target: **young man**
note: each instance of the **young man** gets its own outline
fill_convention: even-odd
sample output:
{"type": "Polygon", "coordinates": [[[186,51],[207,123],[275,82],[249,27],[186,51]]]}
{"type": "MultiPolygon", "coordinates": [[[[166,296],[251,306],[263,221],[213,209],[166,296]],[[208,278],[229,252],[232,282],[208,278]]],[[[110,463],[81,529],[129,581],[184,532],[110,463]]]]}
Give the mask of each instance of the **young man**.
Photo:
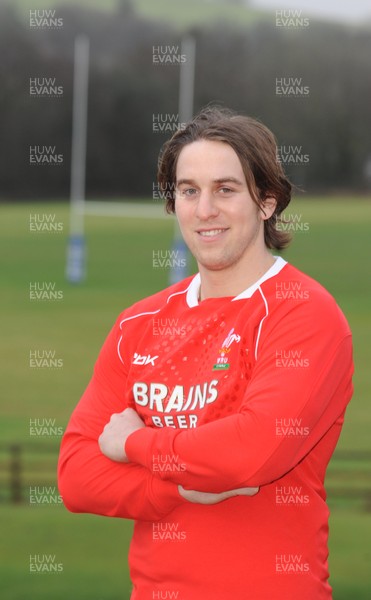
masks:
{"type": "Polygon", "coordinates": [[[119,317],[99,355],[92,380],[74,412],[63,439],[59,469],[60,490],[68,510],[136,519],[129,557],[133,587],[132,600],[163,598],[194,600],[331,600],[327,561],[328,512],[324,487],[325,470],[340,435],[345,409],[352,392],[351,334],[343,314],[325,288],[269,251],[286,246],[288,238],[277,226],[279,216],[290,201],[291,187],[276,159],[276,142],[269,129],[253,119],[217,109],[205,109],[165,145],[159,164],[159,181],[163,190],[176,189],[167,204],[168,211],[175,211],[184,239],[198,262],[199,273],[128,308],[119,317]],[[154,322],[165,324],[165,334],[157,336],[154,322]]]}

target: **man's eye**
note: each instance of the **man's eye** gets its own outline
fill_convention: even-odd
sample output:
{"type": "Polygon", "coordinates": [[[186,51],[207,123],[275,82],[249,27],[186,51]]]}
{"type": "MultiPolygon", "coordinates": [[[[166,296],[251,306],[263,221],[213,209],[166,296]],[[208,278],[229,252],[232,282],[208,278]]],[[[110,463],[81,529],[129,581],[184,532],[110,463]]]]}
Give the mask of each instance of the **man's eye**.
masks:
{"type": "Polygon", "coordinates": [[[218,190],[224,194],[230,193],[234,191],[230,188],[227,187],[223,187],[218,190]]]}
{"type": "Polygon", "coordinates": [[[187,196],[192,196],[196,194],[197,190],[194,188],[188,188],[181,190],[181,194],[187,196]]]}

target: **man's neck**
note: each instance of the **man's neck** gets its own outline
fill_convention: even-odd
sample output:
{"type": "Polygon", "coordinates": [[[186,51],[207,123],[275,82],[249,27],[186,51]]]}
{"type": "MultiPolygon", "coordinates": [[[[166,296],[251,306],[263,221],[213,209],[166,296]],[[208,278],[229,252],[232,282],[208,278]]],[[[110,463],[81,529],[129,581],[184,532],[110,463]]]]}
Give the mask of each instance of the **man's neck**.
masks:
{"type": "Polygon", "coordinates": [[[199,295],[199,302],[208,298],[229,297],[234,297],[238,295],[255,283],[270,269],[276,260],[268,250],[257,260],[245,261],[226,269],[220,270],[210,270],[199,264],[199,269],[201,280],[201,285],[199,295]]]}

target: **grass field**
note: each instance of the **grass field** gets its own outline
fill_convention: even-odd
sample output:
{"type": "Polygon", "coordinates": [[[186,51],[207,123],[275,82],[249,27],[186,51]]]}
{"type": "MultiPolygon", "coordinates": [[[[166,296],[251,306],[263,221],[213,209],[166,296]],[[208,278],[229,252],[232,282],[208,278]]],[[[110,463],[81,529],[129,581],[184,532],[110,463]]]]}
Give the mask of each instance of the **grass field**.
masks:
{"type": "MultiPolygon", "coordinates": [[[[247,25],[256,20],[267,17],[267,13],[261,10],[221,1],[211,2],[207,0],[169,0],[131,0],[132,6],[138,14],[154,21],[166,22],[181,30],[186,29],[194,25],[208,25],[213,22],[228,23],[242,26],[247,25]]],[[[12,3],[23,17],[28,18],[29,10],[45,10],[56,8],[60,9],[58,16],[63,16],[63,8],[69,5],[77,5],[73,0],[13,0],[12,3]]],[[[105,11],[114,11],[120,0],[79,0],[78,6],[105,11]]],[[[0,0],[1,3],[7,0],[0,0]]]]}
{"type": "MultiPolygon", "coordinates": [[[[65,204],[0,206],[2,228],[0,262],[2,285],[1,303],[2,325],[2,418],[0,422],[1,443],[47,444],[57,447],[60,439],[58,435],[35,439],[30,436],[30,419],[52,419],[57,427],[64,427],[71,411],[86,385],[100,346],[119,312],[127,305],[166,286],[169,272],[152,266],[152,251],[166,251],[171,245],[173,224],[171,220],[129,219],[87,217],[86,222],[88,253],[88,278],[82,286],[68,285],[64,277],[68,210],[65,204]],[[34,350],[53,350],[63,361],[63,368],[32,369],[29,365],[29,353],[34,350]],[[64,224],[61,233],[30,233],[29,215],[55,215],[55,221],[64,224]],[[29,285],[36,282],[51,282],[63,295],[62,300],[32,301],[29,296],[29,285]]],[[[126,600],[131,596],[126,557],[132,524],[126,521],[71,515],[60,505],[35,507],[25,504],[21,506],[0,505],[2,519],[0,592],[2,600],[63,600],[67,597],[76,600],[126,600]],[[29,554],[54,555],[64,570],[58,574],[29,574],[29,554]]],[[[288,260],[323,283],[336,298],[348,318],[354,333],[356,367],[354,396],[339,445],[341,451],[370,450],[371,410],[369,406],[370,372],[367,359],[371,329],[370,301],[371,281],[367,271],[371,248],[371,204],[369,199],[349,198],[335,201],[319,198],[311,200],[296,200],[290,213],[301,214],[301,222],[309,224],[306,232],[296,232],[293,246],[284,254],[288,260]]],[[[371,598],[370,560],[371,514],[362,507],[333,507],[331,520],[330,567],[335,600],[365,600],[371,598]]]]}

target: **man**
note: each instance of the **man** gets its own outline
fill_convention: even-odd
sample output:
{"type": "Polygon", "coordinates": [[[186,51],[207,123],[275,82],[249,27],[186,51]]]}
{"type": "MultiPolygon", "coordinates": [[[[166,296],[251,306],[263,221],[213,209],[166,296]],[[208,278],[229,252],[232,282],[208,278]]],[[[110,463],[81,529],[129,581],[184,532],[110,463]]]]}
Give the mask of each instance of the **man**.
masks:
{"type": "Polygon", "coordinates": [[[176,189],[167,202],[167,211],[175,211],[184,239],[198,262],[199,273],[128,308],[119,317],[99,355],[92,380],[72,416],[62,443],[59,470],[60,490],[68,510],[136,519],[129,557],[134,600],[173,598],[180,600],[330,600],[327,563],[328,511],[325,500],[324,475],[342,426],[345,409],[352,392],[351,334],[345,319],[332,297],[316,282],[270,252],[288,244],[287,234],[279,230],[279,216],[290,202],[291,186],[277,161],[275,139],[267,128],[253,119],[210,107],[202,112],[165,145],[159,163],[159,183],[164,191],[176,189]],[[153,323],[178,325],[159,337],[153,323]]]}

